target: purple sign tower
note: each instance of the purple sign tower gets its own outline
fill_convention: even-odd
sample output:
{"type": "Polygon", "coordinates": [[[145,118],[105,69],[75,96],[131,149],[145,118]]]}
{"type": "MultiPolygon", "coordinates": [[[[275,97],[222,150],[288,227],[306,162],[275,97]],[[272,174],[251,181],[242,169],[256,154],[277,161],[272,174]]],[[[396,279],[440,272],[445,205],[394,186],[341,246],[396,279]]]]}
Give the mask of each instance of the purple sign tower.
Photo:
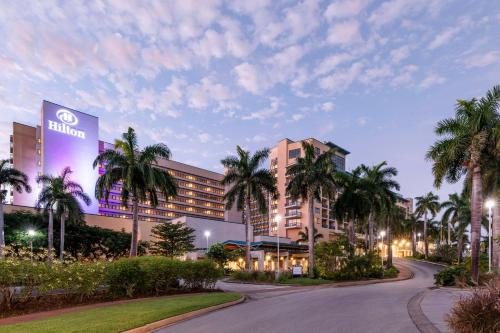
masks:
{"type": "Polygon", "coordinates": [[[83,212],[90,214],[98,214],[98,203],[94,196],[95,186],[98,175],[97,169],[93,169],[92,164],[98,153],[98,118],[84,113],[61,106],[47,101],[43,101],[42,110],[42,173],[55,176],[60,174],[65,167],[70,167],[73,172],[70,179],[79,183],[87,194],[91,197],[92,201],[91,205],[87,206],[82,203],[83,212]]]}

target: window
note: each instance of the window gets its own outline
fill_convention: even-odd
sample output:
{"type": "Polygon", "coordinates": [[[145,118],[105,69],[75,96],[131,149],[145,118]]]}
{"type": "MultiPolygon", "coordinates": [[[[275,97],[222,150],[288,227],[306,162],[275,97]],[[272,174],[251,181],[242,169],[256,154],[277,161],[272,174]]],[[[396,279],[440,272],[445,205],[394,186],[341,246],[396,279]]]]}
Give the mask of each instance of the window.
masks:
{"type": "Polygon", "coordinates": [[[335,165],[337,169],[338,170],[345,171],[345,161],[344,157],[338,156],[339,155],[334,155],[332,159],[332,160],[335,165]]]}
{"type": "Polygon", "coordinates": [[[298,149],[293,149],[289,151],[288,158],[291,159],[296,158],[300,156],[300,148],[296,148],[298,149]]]}

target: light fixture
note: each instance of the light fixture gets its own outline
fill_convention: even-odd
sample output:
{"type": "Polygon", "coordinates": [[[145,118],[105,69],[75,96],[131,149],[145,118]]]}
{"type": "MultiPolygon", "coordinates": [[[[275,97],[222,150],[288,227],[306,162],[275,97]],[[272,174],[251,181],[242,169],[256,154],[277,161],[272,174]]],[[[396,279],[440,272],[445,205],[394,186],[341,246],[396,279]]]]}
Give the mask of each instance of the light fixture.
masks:
{"type": "Polygon", "coordinates": [[[495,205],[495,201],[492,199],[490,199],[486,201],[485,204],[486,208],[490,209],[494,207],[495,205]]]}
{"type": "Polygon", "coordinates": [[[387,234],[386,233],[385,231],[381,231],[380,234],[381,237],[383,237],[387,234]]]}
{"type": "Polygon", "coordinates": [[[28,229],[27,232],[28,236],[33,237],[34,237],[36,233],[35,230],[32,229],[28,229]]]}

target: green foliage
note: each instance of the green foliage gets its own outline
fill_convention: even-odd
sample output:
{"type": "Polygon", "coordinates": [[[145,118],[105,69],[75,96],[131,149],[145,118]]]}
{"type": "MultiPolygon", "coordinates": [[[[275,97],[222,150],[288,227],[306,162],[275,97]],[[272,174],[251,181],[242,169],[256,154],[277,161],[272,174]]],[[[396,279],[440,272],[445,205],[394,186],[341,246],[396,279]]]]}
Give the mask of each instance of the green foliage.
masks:
{"type": "Polygon", "coordinates": [[[500,308],[499,304],[500,296],[500,277],[491,281],[484,287],[474,289],[472,295],[461,297],[453,306],[450,313],[446,318],[447,323],[454,332],[461,333],[477,333],[498,332],[500,325],[500,308]]]}
{"type": "MultiPolygon", "coordinates": [[[[248,282],[275,282],[275,272],[271,271],[246,271],[240,270],[232,273],[231,275],[231,279],[234,280],[248,282]]],[[[279,276],[285,279],[290,278],[288,273],[284,272],[279,276]]]]}
{"type": "Polygon", "coordinates": [[[152,242],[151,252],[154,254],[163,255],[172,258],[183,255],[187,252],[195,250],[193,243],[195,239],[194,232],[195,230],[181,223],[163,223],[153,227],[151,233],[157,239],[152,242]]]}
{"type": "Polygon", "coordinates": [[[110,264],[106,273],[106,281],[109,286],[109,291],[112,296],[117,297],[128,296],[126,297],[147,296],[165,294],[173,290],[181,288],[190,290],[213,289],[216,281],[222,276],[222,271],[216,267],[214,263],[210,261],[184,261],[174,260],[162,257],[139,257],[133,258],[121,259],[110,264]],[[182,285],[178,284],[180,280],[184,281],[182,285]]]}
{"type": "MultiPolygon", "coordinates": [[[[65,251],[73,257],[81,260],[90,259],[115,259],[119,257],[128,256],[130,248],[131,234],[123,231],[116,231],[79,223],[66,226],[65,251]]],[[[35,213],[27,211],[17,211],[5,215],[5,235],[6,243],[12,247],[18,249],[22,249],[25,253],[29,251],[30,239],[27,233],[28,228],[36,231],[36,235],[33,238],[33,246],[35,255],[46,253],[47,241],[47,214],[35,213]]],[[[142,255],[145,254],[147,246],[146,242],[139,242],[138,254],[142,255]]],[[[54,244],[58,247],[60,234],[55,232],[54,237],[54,244]]],[[[54,227],[59,229],[59,221],[56,217],[54,227]]]]}
{"type": "Polygon", "coordinates": [[[317,268],[319,272],[319,275],[325,275],[329,272],[332,272],[339,269],[344,266],[349,259],[354,255],[354,248],[349,242],[346,237],[342,237],[336,241],[322,242],[317,245],[315,251],[316,264],[315,268],[317,268]]]}
{"type": "Polygon", "coordinates": [[[469,281],[470,278],[469,273],[464,264],[461,264],[456,266],[450,266],[445,268],[434,275],[435,284],[442,286],[451,286],[457,284],[457,279],[469,281]]]}
{"type": "Polygon", "coordinates": [[[233,250],[229,250],[224,248],[223,244],[219,243],[215,243],[208,249],[207,256],[208,258],[213,261],[217,264],[219,268],[224,268],[228,261],[235,261],[240,258],[245,256],[245,252],[246,252],[244,248],[238,248],[233,250]]]}
{"type": "Polygon", "coordinates": [[[457,248],[451,245],[443,244],[436,248],[433,254],[428,257],[429,261],[440,262],[450,264],[456,263],[458,259],[457,256],[457,248]]]}

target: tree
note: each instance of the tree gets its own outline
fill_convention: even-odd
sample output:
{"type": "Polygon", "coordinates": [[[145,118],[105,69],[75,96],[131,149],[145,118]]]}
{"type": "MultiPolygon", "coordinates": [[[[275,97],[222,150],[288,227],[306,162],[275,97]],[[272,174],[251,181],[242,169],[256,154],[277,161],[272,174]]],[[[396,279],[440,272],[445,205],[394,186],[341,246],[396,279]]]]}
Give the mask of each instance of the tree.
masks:
{"type": "Polygon", "coordinates": [[[90,205],[91,201],[88,195],[84,192],[82,186],[68,179],[72,172],[70,168],[66,167],[59,176],[43,175],[37,177],[37,183],[43,186],[36,203],[36,207],[39,209],[43,207],[49,214],[48,239],[48,260],[50,263],[52,259],[53,239],[53,214],[55,208],[55,213],[60,219],[60,260],[63,261],[64,257],[64,248],[65,220],[68,219],[71,221],[81,221],[82,215],[82,211],[79,199],[87,205],[90,205]]]}
{"type": "Polygon", "coordinates": [[[308,269],[309,277],[314,277],[314,204],[315,200],[321,201],[321,196],[326,197],[333,198],[336,187],[335,180],[335,165],[332,161],[335,153],[335,147],[321,154],[317,155],[315,151],[315,146],[303,140],[302,147],[304,153],[304,157],[298,157],[296,163],[290,166],[285,174],[291,178],[285,191],[291,196],[293,201],[301,198],[303,202],[307,201],[308,205],[308,269]]]}
{"type": "Polygon", "coordinates": [[[369,252],[373,251],[374,237],[374,223],[373,219],[376,212],[380,211],[384,205],[385,205],[390,201],[395,199],[395,190],[400,191],[400,184],[391,178],[397,176],[398,172],[396,168],[387,166],[387,162],[384,161],[374,166],[370,167],[363,164],[360,166],[364,180],[365,188],[370,205],[370,209],[368,217],[369,252]]]}
{"type": "Polygon", "coordinates": [[[261,168],[262,163],[269,157],[269,149],[258,150],[252,155],[237,145],[237,156],[229,156],[220,161],[226,170],[222,183],[225,186],[229,188],[224,197],[226,204],[226,209],[231,209],[236,203],[237,210],[245,212],[245,220],[246,226],[245,230],[246,250],[245,263],[246,269],[250,271],[252,267],[251,262],[251,242],[250,238],[251,228],[251,203],[254,202],[258,210],[263,214],[267,212],[268,208],[268,195],[274,200],[278,198],[278,192],[276,184],[276,178],[269,170],[261,168]]]}
{"type": "Polygon", "coordinates": [[[162,223],[152,228],[151,233],[157,239],[152,241],[151,252],[154,254],[166,256],[173,259],[174,257],[181,256],[188,252],[193,251],[195,248],[193,243],[195,239],[194,229],[189,227],[182,223],[168,223],[162,223]]]}
{"type": "Polygon", "coordinates": [[[353,247],[355,244],[355,230],[354,223],[368,216],[370,205],[370,199],[366,190],[366,181],[361,177],[362,171],[360,167],[356,167],[351,173],[337,173],[336,178],[337,185],[340,189],[340,192],[334,204],[334,212],[337,219],[343,221],[347,219],[348,223],[348,239],[353,247]]]}
{"type": "Polygon", "coordinates": [[[477,283],[479,275],[480,229],[483,207],[482,168],[492,156],[488,154],[488,147],[497,142],[496,132],[500,115],[498,111],[500,103],[500,86],[496,86],[487,92],[485,97],[478,99],[474,98],[470,100],[458,100],[455,110],[455,117],[446,119],[438,122],[435,133],[442,138],[438,140],[432,145],[427,153],[426,157],[433,162],[434,185],[439,189],[444,179],[451,183],[456,183],[465,173],[471,180],[471,264],[472,280],[477,283]]]}
{"type": "Polygon", "coordinates": [[[442,217],[442,222],[447,224],[447,244],[451,246],[451,232],[452,226],[460,220],[460,211],[465,203],[464,204],[465,198],[455,193],[449,195],[449,199],[441,204],[440,209],[444,210],[442,217]]]}
{"type": "Polygon", "coordinates": [[[31,188],[28,183],[28,179],[27,175],[20,171],[16,169],[9,166],[9,160],[1,160],[0,163],[0,259],[4,258],[3,257],[3,249],[5,245],[4,232],[4,218],[3,207],[6,196],[8,192],[8,187],[10,187],[17,192],[21,193],[23,190],[27,192],[31,192],[31,188]]]}
{"type": "Polygon", "coordinates": [[[238,248],[233,250],[229,250],[225,248],[223,244],[217,243],[210,246],[207,252],[207,257],[214,261],[220,268],[224,268],[225,265],[230,261],[235,260],[239,257],[244,256],[244,252],[245,252],[243,248],[238,248]]]}
{"type": "Polygon", "coordinates": [[[390,204],[392,205],[386,206],[385,215],[387,238],[388,249],[387,266],[388,268],[392,267],[393,263],[393,257],[392,244],[393,234],[399,231],[398,229],[402,226],[401,222],[405,219],[405,214],[402,208],[394,204],[390,204]]]}
{"type": "MultiPolygon", "coordinates": [[[[305,227],[305,231],[301,231],[298,233],[299,237],[298,241],[301,242],[308,242],[309,233],[308,231],[308,227],[305,227]]],[[[314,242],[316,242],[320,239],[323,238],[323,234],[319,233],[318,233],[316,228],[314,228],[314,242]]]]}
{"type": "Polygon", "coordinates": [[[416,241],[417,233],[417,228],[419,224],[419,220],[415,214],[411,214],[406,220],[405,218],[405,224],[410,228],[412,252],[413,255],[416,255],[417,251],[416,241]]]}
{"type": "Polygon", "coordinates": [[[416,208],[415,212],[418,217],[424,217],[424,226],[423,230],[424,246],[424,251],[425,259],[428,259],[428,253],[429,255],[428,248],[428,214],[430,213],[433,219],[438,212],[440,208],[439,197],[431,192],[430,192],[423,196],[416,197],[416,208]]]}
{"type": "Polygon", "coordinates": [[[93,167],[101,166],[104,170],[103,174],[99,176],[96,186],[95,195],[97,199],[104,199],[107,203],[113,185],[121,183],[121,200],[123,206],[128,207],[129,198],[132,202],[132,234],[130,252],[131,257],[137,256],[138,236],[138,217],[139,203],[147,200],[152,207],[157,207],[160,193],[166,200],[171,196],[178,194],[176,182],[166,169],[157,166],[158,158],[169,159],[171,154],[169,148],[163,144],[150,145],[140,151],[135,130],[129,127],[127,132],[122,134],[122,139],[115,140],[114,149],[108,149],[98,155],[93,163],[93,167]]]}

